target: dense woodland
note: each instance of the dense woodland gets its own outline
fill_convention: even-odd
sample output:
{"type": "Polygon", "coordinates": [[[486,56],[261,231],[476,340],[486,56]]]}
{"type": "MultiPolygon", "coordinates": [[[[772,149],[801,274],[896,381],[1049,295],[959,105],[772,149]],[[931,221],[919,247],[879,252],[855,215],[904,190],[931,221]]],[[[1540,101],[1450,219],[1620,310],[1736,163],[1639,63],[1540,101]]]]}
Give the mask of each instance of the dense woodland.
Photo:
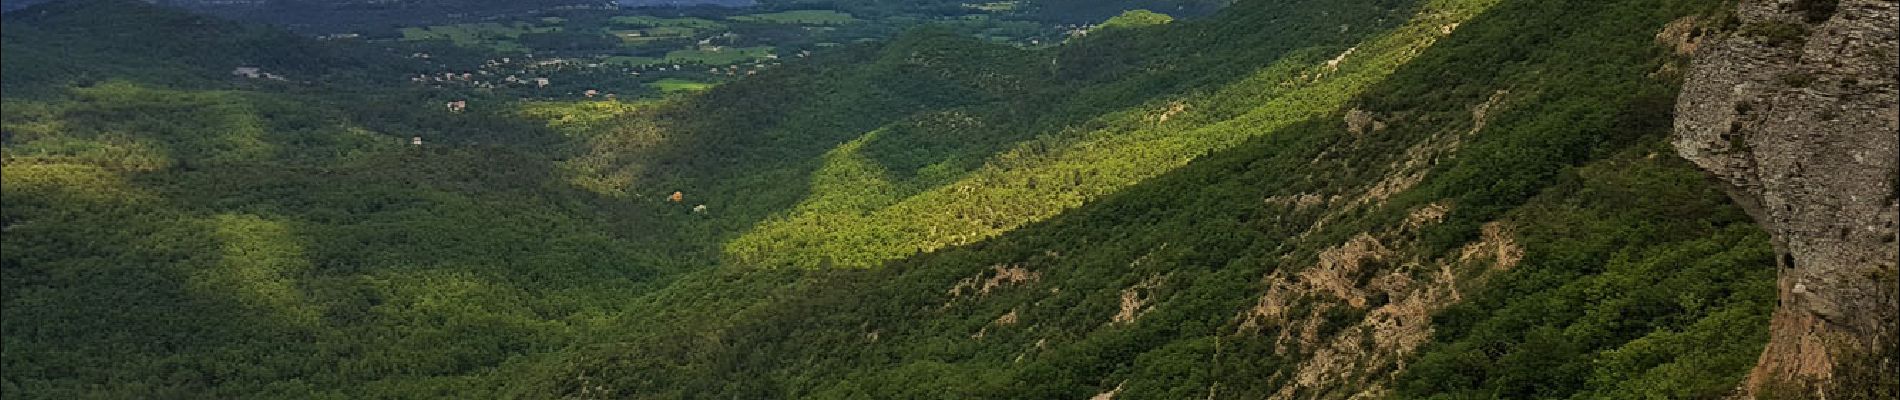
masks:
{"type": "Polygon", "coordinates": [[[1103,25],[1062,45],[1024,49],[929,26],[832,50],[698,93],[645,101],[545,100],[411,89],[385,78],[427,68],[388,48],[322,41],[125,0],[63,0],[5,14],[0,211],[0,391],[10,398],[1091,398],[1343,398],[1363,391],[1375,397],[1460,399],[1723,398],[1740,380],[1765,344],[1775,271],[1767,235],[1664,142],[1686,58],[1656,33],[1686,16],[1720,30],[1728,12],[1718,0],[1238,0],[1203,18],[1173,18],[1155,1],[1096,10],[1097,2],[1049,0],[1034,4],[1103,25]],[[232,77],[236,66],[257,66],[285,80],[232,77]]]}

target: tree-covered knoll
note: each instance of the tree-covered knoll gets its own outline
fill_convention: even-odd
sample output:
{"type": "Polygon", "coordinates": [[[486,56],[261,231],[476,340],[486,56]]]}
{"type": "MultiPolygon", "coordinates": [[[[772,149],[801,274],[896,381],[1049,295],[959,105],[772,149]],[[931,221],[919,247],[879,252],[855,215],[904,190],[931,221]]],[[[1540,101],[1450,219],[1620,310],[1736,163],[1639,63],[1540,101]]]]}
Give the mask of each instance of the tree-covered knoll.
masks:
{"type": "Polygon", "coordinates": [[[503,110],[450,114],[433,101],[418,105],[405,96],[373,98],[239,90],[170,89],[119,80],[71,89],[50,99],[4,99],[4,254],[0,254],[0,302],[4,302],[4,392],[25,398],[371,397],[481,396],[503,382],[480,384],[471,378],[503,366],[530,362],[571,345],[604,316],[621,312],[629,296],[664,285],[665,276],[695,267],[679,260],[690,256],[664,238],[662,214],[567,184],[555,161],[568,151],[557,134],[503,110]]]}
{"type": "Polygon", "coordinates": [[[4,52],[13,59],[1,65],[0,76],[6,76],[3,88],[10,97],[51,94],[70,84],[88,85],[109,80],[131,80],[149,84],[210,86],[232,79],[235,67],[251,67],[282,76],[290,83],[394,83],[402,74],[417,70],[422,66],[378,49],[342,46],[310,40],[278,29],[183,13],[175,9],[131,0],[63,0],[4,14],[4,52]]]}

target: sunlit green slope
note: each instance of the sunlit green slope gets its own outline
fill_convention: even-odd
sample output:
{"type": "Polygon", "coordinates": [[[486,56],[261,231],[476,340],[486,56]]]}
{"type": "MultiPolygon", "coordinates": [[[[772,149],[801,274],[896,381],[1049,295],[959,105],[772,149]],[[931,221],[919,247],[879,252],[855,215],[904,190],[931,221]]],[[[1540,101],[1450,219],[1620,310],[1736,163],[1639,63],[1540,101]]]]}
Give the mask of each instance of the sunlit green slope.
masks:
{"type": "Polygon", "coordinates": [[[1764,343],[1773,272],[1765,235],[1663,144],[1684,55],[1657,34],[1672,22],[1722,20],[1717,3],[1428,2],[1411,21],[1351,45],[1288,54],[1240,79],[1159,97],[1037,134],[978,160],[892,163],[877,152],[932,143],[896,134],[923,126],[950,133],[989,130],[984,114],[965,111],[874,129],[825,153],[806,182],[811,189],[799,203],[725,243],[727,266],[690,276],[642,301],[659,313],[624,316],[625,326],[680,326],[615,336],[573,357],[574,367],[545,374],[558,394],[581,397],[959,398],[1231,398],[1491,398],[1720,397],[1736,384],[1764,343]]]}
{"type": "MultiPolygon", "coordinates": [[[[825,165],[815,172],[811,195],[788,216],[770,220],[727,245],[727,251],[739,263],[765,265],[864,267],[952,245],[973,243],[1054,215],[1181,166],[1204,154],[1233,146],[1253,136],[1268,134],[1291,124],[1330,113],[1450,32],[1440,27],[1456,25],[1484,11],[1495,1],[1443,1],[1425,4],[1415,18],[1392,31],[1371,38],[1329,59],[1289,58],[1200,98],[1163,98],[1084,123],[1100,127],[1048,133],[991,157],[984,165],[941,183],[926,182],[927,188],[905,192],[883,178],[877,166],[856,153],[863,142],[877,139],[876,133],[827,153],[825,165]],[[1208,115],[1202,101],[1246,110],[1235,115],[1208,115]]],[[[931,165],[917,172],[926,179],[956,167],[931,165]]]]}
{"type": "Polygon", "coordinates": [[[245,29],[130,2],[71,0],[71,4],[6,19],[0,273],[0,389],[10,398],[973,398],[1704,398],[1725,395],[1760,350],[1772,301],[1772,262],[1765,235],[1663,144],[1684,57],[1664,28],[1715,29],[1724,17],[1718,0],[1558,2],[1511,0],[1242,0],[1207,18],[1097,30],[1052,49],[1014,49],[926,29],[881,42],[841,48],[699,94],[649,102],[531,102],[474,96],[463,113],[445,111],[446,95],[373,85],[384,70],[405,68],[370,49],[334,48],[271,32],[220,42],[245,29]],[[236,63],[295,71],[317,82],[261,82],[227,76],[236,63]],[[190,21],[138,27],[138,35],[95,35],[95,21],[190,21]]]}

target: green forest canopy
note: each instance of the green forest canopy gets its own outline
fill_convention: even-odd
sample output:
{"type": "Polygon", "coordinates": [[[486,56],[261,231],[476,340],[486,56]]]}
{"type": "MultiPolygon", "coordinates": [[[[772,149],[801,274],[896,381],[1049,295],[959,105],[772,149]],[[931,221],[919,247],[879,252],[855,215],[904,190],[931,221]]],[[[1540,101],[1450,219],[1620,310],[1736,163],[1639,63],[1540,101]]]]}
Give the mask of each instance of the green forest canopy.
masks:
{"type": "Polygon", "coordinates": [[[1283,392],[1386,390],[1394,398],[1720,397],[1736,384],[1764,343],[1774,275],[1766,235],[1663,143],[1679,77],[1653,73],[1684,61],[1653,42],[1655,30],[1686,15],[1718,20],[1719,2],[1451,0],[1243,1],[1205,19],[1100,31],[1052,49],[1018,49],[928,29],[856,46],[705,91],[651,102],[537,101],[424,92],[377,80],[409,67],[401,56],[186,15],[132,1],[73,0],[6,15],[1,210],[7,251],[0,255],[1,391],[24,398],[390,397],[1083,398],[1111,391],[1124,398],[1260,398],[1283,392]],[[1333,371],[1326,389],[1290,380],[1326,350],[1364,349],[1373,371],[1333,371]],[[1372,328],[1395,317],[1434,327],[1411,352],[1394,350],[1372,328]],[[1344,291],[1286,292],[1283,278],[1333,273],[1344,291]],[[1390,314],[1443,289],[1463,299],[1421,315],[1390,314]],[[284,83],[230,77],[233,66],[256,65],[294,78],[284,83]],[[1347,249],[1371,249],[1347,271],[1331,260],[1347,249]],[[1269,316],[1249,316],[1270,299],[1287,300],[1269,316]],[[447,112],[442,102],[467,98],[467,112],[447,112]],[[1324,341],[1284,340],[1310,330],[1324,341]]]}

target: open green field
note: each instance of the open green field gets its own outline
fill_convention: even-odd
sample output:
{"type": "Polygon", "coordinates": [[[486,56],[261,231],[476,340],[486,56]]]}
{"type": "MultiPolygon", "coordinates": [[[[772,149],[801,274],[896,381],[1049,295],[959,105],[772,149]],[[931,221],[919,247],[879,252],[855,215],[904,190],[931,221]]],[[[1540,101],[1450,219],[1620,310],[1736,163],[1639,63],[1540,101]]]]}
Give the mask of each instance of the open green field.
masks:
{"type": "Polygon", "coordinates": [[[669,27],[655,27],[642,29],[620,30],[609,30],[608,33],[619,39],[624,43],[642,43],[665,39],[689,38],[698,33],[697,29],[685,27],[669,27]]]}
{"type": "Polygon", "coordinates": [[[480,23],[430,26],[426,27],[412,27],[402,29],[403,40],[425,40],[444,39],[454,41],[458,43],[472,42],[485,39],[506,38],[516,38],[527,33],[541,33],[558,32],[562,28],[553,26],[537,26],[522,22],[518,22],[507,25],[489,22],[491,23],[480,23]]]}
{"type": "Polygon", "coordinates": [[[668,62],[688,64],[722,65],[733,64],[765,58],[773,51],[774,47],[770,46],[760,46],[756,47],[734,47],[722,48],[717,50],[699,49],[676,50],[668,53],[666,58],[668,62]]]}
{"type": "Polygon", "coordinates": [[[666,93],[670,93],[688,91],[699,91],[711,88],[713,84],[702,82],[676,78],[666,78],[651,83],[647,83],[646,86],[651,87],[666,93]]]}
{"type": "Polygon", "coordinates": [[[611,65],[624,66],[642,66],[659,64],[667,60],[651,57],[617,56],[613,56],[605,59],[603,63],[611,65]]]}
{"type": "Polygon", "coordinates": [[[727,18],[734,21],[774,23],[787,24],[823,25],[839,25],[853,23],[861,21],[850,14],[831,10],[795,10],[782,12],[744,15],[727,18]]]}
{"type": "Polygon", "coordinates": [[[641,30],[644,35],[650,37],[683,37],[692,36],[700,32],[696,28],[681,26],[659,26],[641,30]]]}
{"type": "Polygon", "coordinates": [[[638,16],[621,16],[613,17],[610,21],[613,25],[638,28],[655,27],[680,27],[700,29],[722,29],[726,27],[724,23],[701,18],[668,18],[640,15],[638,16]]]}
{"type": "Polygon", "coordinates": [[[426,27],[410,27],[401,29],[404,41],[447,40],[459,46],[470,47],[484,47],[500,51],[517,51],[526,49],[514,40],[525,34],[559,32],[563,28],[556,26],[537,26],[524,22],[509,24],[493,23],[480,23],[430,26],[426,27]]]}
{"type": "Polygon", "coordinates": [[[609,30],[608,33],[623,42],[629,44],[650,42],[659,38],[648,36],[641,30],[609,30]]]}
{"type": "Polygon", "coordinates": [[[1021,1],[996,1],[998,2],[974,3],[966,3],[962,5],[966,8],[973,9],[989,12],[1007,12],[1019,9],[1021,1]]]}

